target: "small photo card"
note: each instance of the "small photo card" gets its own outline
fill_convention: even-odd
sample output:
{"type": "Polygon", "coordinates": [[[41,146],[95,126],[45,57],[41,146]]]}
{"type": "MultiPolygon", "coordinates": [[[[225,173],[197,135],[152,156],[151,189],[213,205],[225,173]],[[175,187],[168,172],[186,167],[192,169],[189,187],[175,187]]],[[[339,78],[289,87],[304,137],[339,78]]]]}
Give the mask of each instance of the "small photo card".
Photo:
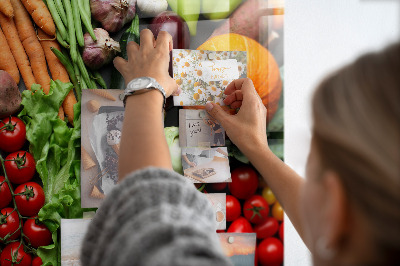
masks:
{"type": "Polygon", "coordinates": [[[221,233],[218,234],[223,251],[227,257],[231,260],[232,264],[236,266],[249,265],[254,265],[255,258],[256,240],[256,233],[221,233]]]}
{"type": "Polygon", "coordinates": [[[204,110],[196,110],[180,109],[179,112],[179,137],[181,147],[202,147],[221,146],[225,146],[225,131],[219,123],[213,118],[204,110]]]}
{"type": "Polygon", "coordinates": [[[92,219],[61,219],[61,265],[66,266],[78,266],[82,265],[80,259],[80,253],[83,239],[87,231],[89,225],[92,219]]]}
{"type": "Polygon", "coordinates": [[[179,96],[174,96],[174,106],[199,106],[204,105],[209,101],[215,102],[224,105],[224,91],[228,84],[232,81],[239,78],[243,78],[247,76],[247,51],[217,51],[199,50],[173,49],[172,56],[173,78],[180,87],[182,91],[179,96]]]}
{"type": "Polygon", "coordinates": [[[226,147],[211,148],[191,147],[183,147],[182,150],[182,164],[184,172],[184,176],[188,178],[195,183],[208,183],[231,182],[230,171],[228,156],[228,152],[226,147]]]}
{"type": "Polygon", "coordinates": [[[214,209],[216,217],[217,230],[225,230],[226,228],[226,194],[224,193],[203,193],[206,197],[211,203],[214,209]]]}

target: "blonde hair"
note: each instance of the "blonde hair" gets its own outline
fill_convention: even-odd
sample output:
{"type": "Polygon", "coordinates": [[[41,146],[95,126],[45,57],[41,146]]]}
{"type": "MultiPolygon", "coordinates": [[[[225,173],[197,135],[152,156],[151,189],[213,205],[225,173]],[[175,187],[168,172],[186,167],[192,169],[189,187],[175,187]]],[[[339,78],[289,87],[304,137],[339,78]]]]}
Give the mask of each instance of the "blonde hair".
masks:
{"type": "Polygon", "coordinates": [[[370,235],[373,239],[379,262],[383,265],[391,265],[398,264],[400,260],[400,43],[396,43],[377,53],[366,54],[351,64],[341,69],[323,81],[317,89],[313,98],[313,117],[314,121],[313,136],[323,167],[335,170],[339,174],[348,198],[363,214],[371,229],[370,235]]]}

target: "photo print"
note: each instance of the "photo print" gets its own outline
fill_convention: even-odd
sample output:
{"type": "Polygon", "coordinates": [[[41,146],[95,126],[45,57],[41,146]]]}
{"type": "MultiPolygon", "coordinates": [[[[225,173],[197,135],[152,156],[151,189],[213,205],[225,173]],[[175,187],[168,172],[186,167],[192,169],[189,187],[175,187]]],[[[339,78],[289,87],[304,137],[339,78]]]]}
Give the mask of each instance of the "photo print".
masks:
{"type": "Polygon", "coordinates": [[[231,182],[230,171],[228,156],[228,152],[226,147],[211,148],[203,147],[183,147],[182,150],[182,164],[184,172],[184,176],[190,180],[195,183],[208,183],[231,182]]]}
{"type": "Polygon", "coordinates": [[[221,233],[218,234],[223,251],[227,257],[231,260],[232,264],[236,266],[249,265],[254,265],[255,258],[256,240],[256,233],[221,233]]]}
{"type": "Polygon", "coordinates": [[[217,230],[225,230],[226,228],[226,194],[224,193],[204,193],[204,194],[209,201],[210,201],[215,212],[216,223],[217,225],[217,230]]]}
{"type": "Polygon", "coordinates": [[[92,219],[61,219],[61,266],[78,266],[82,265],[80,259],[80,254],[83,240],[86,233],[89,225],[92,219]]]}

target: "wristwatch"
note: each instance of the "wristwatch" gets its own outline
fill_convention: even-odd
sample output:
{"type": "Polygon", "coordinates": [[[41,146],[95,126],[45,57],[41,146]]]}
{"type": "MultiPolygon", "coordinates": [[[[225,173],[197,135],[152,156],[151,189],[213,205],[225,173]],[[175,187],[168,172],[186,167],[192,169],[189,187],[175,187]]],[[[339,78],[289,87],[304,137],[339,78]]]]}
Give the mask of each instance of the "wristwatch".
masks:
{"type": "Polygon", "coordinates": [[[153,78],[149,77],[141,77],[132,80],[128,83],[126,89],[124,91],[124,93],[120,95],[120,98],[123,102],[125,107],[127,97],[136,94],[140,94],[154,89],[160,91],[163,96],[164,100],[164,107],[165,105],[166,99],[166,95],[165,91],[161,85],[153,78]]]}

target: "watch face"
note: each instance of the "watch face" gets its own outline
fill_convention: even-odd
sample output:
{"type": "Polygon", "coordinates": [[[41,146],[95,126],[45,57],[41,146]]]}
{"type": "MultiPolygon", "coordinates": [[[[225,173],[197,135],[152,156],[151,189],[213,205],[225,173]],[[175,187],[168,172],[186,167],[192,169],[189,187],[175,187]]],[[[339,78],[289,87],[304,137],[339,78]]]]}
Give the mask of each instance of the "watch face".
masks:
{"type": "Polygon", "coordinates": [[[141,78],[138,78],[133,81],[130,85],[130,88],[136,90],[146,88],[150,85],[151,82],[149,78],[145,77],[141,78]]]}

